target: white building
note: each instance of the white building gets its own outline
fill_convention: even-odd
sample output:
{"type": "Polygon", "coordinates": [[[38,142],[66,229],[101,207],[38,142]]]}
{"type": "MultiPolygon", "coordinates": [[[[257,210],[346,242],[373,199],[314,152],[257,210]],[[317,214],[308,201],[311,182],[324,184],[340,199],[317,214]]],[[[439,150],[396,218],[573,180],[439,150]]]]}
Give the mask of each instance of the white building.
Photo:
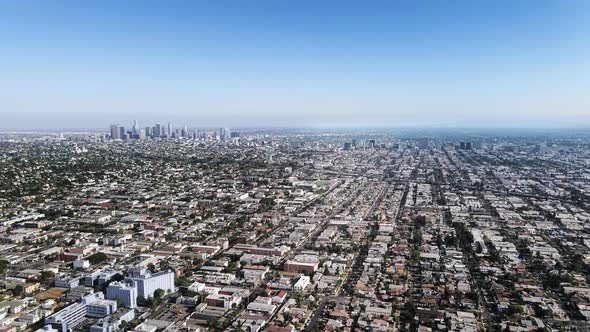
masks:
{"type": "Polygon", "coordinates": [[[73,262],[73,267],[75,268],[86,269],[90,267],[90,262],[87,260],[77,260],[73,262]]]}
{"type": "Polygon", "coordinates": [[[146,298],[153,297],[156,290],[161,289],[166,293],[171,292],[175,292],[174,275],[173,271],[161,271],[153,274],[147,269],[136,268],[131,270],[130,270],[125,281],[128,283],[133,283],[137,289],[137,295],[146,298]]]}
{"type": "Polygon", "coordinates": [[[303,291],[310,283],[310,277],[302,275],[292,288],[296,291],[303,291]]]}
{"type": "Polygon", "coordinates": [[[189,286],[188,289],[190,291],[197,293],[201,293],[205,290],[206,286],[205,284],[199,282],[195,282],[189,286]]]}
{"type": "Polygon", "coordinates": [[[105,301],[104,296],[102,292],[88,294],[82,298],[80,302],[69,306],[46,318],[45,320],[45,324],[60,328],[62,332],[66,332],[74,330],[76,326],[83,322],[86,316],[89,315],[89,308],[91,305],[90,313],[93,315],[101,315],[105,313],[110,314],[116,310],[116,302],[112,301],[105,301]]]}
{"type": "Polygon", "coordinates": [[[137,308],[137,298],[138,294],[136,286],[133,284],[126,284],[122,282],[113,282],[106,288],[106,298],[115,300],[118,299],[123,303],[129,308],[137,308]]]}
{"type": "Polygon", "coordinates": [[[247,310],[252,313],[261,314],[268,316],[272,316],[272,315],[276,309],[276,306],[271,304],[254,302],[252,302],[247,305],[247,310]]]}
{"type": "Polygon", "coordinates": [[[102,318],[110,315],[116,312],[117,308],[117,302],[110,300],[99,299],[87,305],[87,316],[97,318],[102,318]]]}

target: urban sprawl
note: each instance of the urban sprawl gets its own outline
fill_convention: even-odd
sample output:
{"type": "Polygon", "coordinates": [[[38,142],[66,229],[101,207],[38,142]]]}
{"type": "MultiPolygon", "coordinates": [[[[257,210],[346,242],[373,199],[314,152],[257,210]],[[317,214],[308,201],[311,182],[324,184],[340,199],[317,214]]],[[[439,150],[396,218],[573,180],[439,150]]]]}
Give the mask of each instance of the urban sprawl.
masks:
{"type": "Polygon", "coordinates": [[[115,123],[103,133],[0,133],[0,332],[35,331],[45,332],[276,331],[589,331],[590,314],[590,137],[566,132],[552,135],[503,133],[400,133],[393,130],[318,130],[190,129],[158,124],[142,128],[135,122],[129,130],[115,123]]]}

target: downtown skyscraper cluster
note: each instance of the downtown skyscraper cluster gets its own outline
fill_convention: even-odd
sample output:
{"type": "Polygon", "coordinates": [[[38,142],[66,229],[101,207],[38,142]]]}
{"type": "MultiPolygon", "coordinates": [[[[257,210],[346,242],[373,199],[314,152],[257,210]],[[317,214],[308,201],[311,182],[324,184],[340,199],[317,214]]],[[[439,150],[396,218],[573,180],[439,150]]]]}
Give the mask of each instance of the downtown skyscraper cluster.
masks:
{"type": "Polygon", "coordinates": [[[139,125],[136,119],[130,130],[126,130],[124,126],[117,124],[112,124],[110,127],[110,140],[125,140],[134,139],[143,140],[149,138],[155,139],[162,138],[170,138],[203,139],[210,138],[223,140],[231,138],[235,138],[239,137],[239,132],[231,132],[229,128],[219,128],[218,130],[208,131],[201,131],[197,129],[189,129],[186,125],[182,128],[175,128],[173,129],[169,121],[166,126],[159,123],[157,123],[153,126],[148,126],[142,129],[139,126],[139,125]]]}

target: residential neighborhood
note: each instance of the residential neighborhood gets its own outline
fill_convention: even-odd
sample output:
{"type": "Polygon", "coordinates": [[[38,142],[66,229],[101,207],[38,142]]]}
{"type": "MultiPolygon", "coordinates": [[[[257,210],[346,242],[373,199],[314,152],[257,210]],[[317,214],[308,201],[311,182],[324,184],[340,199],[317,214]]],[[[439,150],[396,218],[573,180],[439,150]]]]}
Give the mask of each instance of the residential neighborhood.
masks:
{"type": "Polygon", "coordinates": [[[544,137],[487,135],[469,136],[426,135],[418,133],[250,130],[235,132],[224,129],[192,131],[184,128],[169,136],[121,133],[118,128],[110,134],[3,134],[0,138],[0,332],[229,331],[588,331],[590,327],[590,142],[588,137],[563,134],[544,137]]]}

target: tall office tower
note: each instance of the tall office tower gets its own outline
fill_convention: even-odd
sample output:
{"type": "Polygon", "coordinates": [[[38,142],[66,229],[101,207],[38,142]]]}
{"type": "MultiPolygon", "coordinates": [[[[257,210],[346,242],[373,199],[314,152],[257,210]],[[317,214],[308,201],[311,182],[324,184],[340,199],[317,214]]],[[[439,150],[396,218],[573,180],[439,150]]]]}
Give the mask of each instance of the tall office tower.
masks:
{"type": "Polygon", "coordinates": [[[146,138],[146,131],[142,129],[143,130],[140,130],[138,138],[141,140],[147,139],[146,138]]]}
{"type": "Polygon", "coordinates": [[[119,131],[120,139],[125,139],[126,137],[125,127],[123,126],[119,126],[119,131]]]}
{"type": "Polygon", "coordinates": [[[370,149],[374,149],[375,147],[375,140],[371,139],[373,140],[369,140],[369,147],[370,149]]]}
{"type": "Polygon", "coordinates": [[[162,125],[160,123],[156,123],[155,127],[154,128],[154,137],[159,137],[163,136],[162,129],[162,125]]]}
{"type": "Polygon", "coordinates": [[[357,140],[356,139],[352,139],[352,144],[351,144],[353,148],[356,148],[357,146],[357,140]]]}
{"type": "Polygon", "coordinates": [[[171,137],[172,133],[171,126],[171,124],[172,123],[168,122],[167,131],[167,136],[170,137],[171,137]]]}
{"type": "Polygon", "coordinates": [[[465,150],[466,147],[466,143],[464,142],[460,142],[460,148],[461,150],[465,150]]]}
{"type": "Polygon", "coordinates": [[[149,127],[149,126],[145,128],[145,133],[147,137],[151,137],[153,134],[152,127],[149,127]]]}
{"type": "Polygon", "coordinates": [[[222,138],[222,141],[225,137],[225,130],[224,128],[220,128],[219,131],[219,136],[221,140],[222,138]]]}
{"type": "Polygon", "coordinates": [[[187,126],[185,125],[182,131],[182,137],[185,138],[189,138],[187,126]]]}
{"type": "Polygon", "coordinates": [[[113,124],[110,126],[111,139],[113,140],[120,139],[119,125],[113,124]]]}
{"type": "Polygon", "coordinates": [[[465,149],[468,150],[472,150],[472,143],[470,142],[466,142],[465,145],[465,149]]]}
{"type": "Polygon", "coordinates": [[[139,134],[139,128],[138,121],[136,120],[134,120],[134,123],[132,129],[132,133],[135,134],[139,134]]]}

